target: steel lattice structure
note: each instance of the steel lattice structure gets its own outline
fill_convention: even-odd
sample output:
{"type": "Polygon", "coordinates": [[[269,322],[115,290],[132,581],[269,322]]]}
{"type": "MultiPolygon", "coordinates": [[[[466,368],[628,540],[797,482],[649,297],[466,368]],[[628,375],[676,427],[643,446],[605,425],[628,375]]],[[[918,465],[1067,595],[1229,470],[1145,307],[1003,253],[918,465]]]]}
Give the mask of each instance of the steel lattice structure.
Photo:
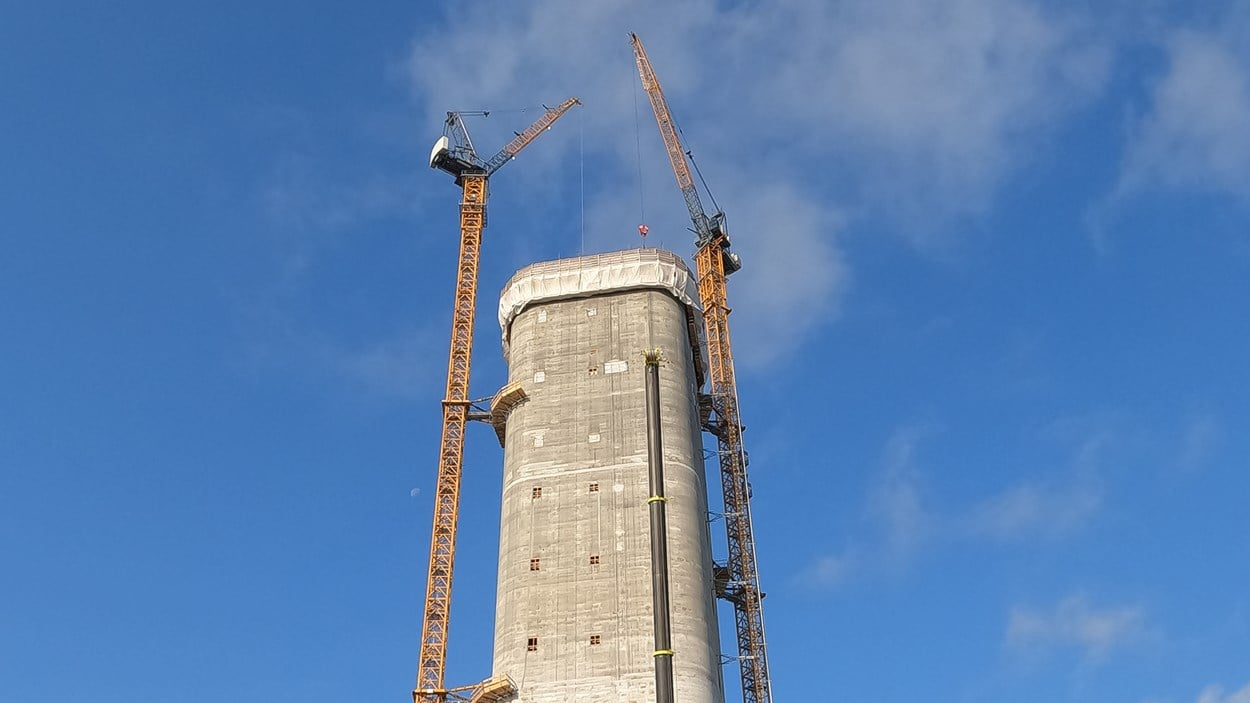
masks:
{"type": "Polygon", "coordinates": [[[436,696],[444,692],[444,676],[456,534],[458,519],[464,436],[469,408],[468,390],[480,249],[487,193],[487,177],[484,173],[463,176],[463,198],[460,206],[461,240],[455,292],[447,381],[443,409],[433,525],[416,689],[436,696]]]}
{"type": "Polygon", "coordinates": [[[749,502],[750,496],[728,320],[727,276],[742,267],[738,257],[731,252],[722,211],[709,216],[704,212],[678,133],[656,75],[637,35],[630,35],[643,87],[650,100],[672,168],[697,234],[696,268],[700,296],[704,309],[704,320],[709,362],[709,410],[703,426],[717,439],[728,547],[727,561],[718,594],[733,604],[744,703],[772,703],[763,616],[749,502]]]}
{"type": "Polygon", "coordinates": [[[719,237],[696,252],[696,265],[700,297],[704,305],[704,320],[709,362],[709,393],[712,411],[705,425],[716,438],[721,477],[728,550],[726,563],[727,581],[721,595],[733,604],[744,703],[767,703],[772,701],[767,663],[762,607],[749,504],[750,494],[746,476],[746,464],[730,340],[724,259],[719,237]]]}
{"type": "Polygon", "coordinates": [[[446,700],[449,692],[466,688],[447,689],[444,682],[457,531],[465,430],[470,411],[469,388],[475,309],[482,235],[485,228],[489,177],[580,101],[574,97],[551,109],[520,133],[487,162],[476,155],[460,113],[448,113],[444,136],[435,144],[429,165],[452,174],[462,189],[460,208],[460,241],[446,387],[443,406],[435,502],[417,676],[413,694],[414,703],[446,700]]]}

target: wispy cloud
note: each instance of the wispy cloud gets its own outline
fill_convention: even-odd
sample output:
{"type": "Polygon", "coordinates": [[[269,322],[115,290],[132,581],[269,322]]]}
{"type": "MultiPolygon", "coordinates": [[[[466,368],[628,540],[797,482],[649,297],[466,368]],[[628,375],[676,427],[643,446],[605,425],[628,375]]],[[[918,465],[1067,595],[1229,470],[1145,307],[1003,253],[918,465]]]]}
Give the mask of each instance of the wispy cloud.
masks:
{"type": "Polygon", "coordinates": [[[839,555],[825,555],[817,558],[801,573],[797,577],[798,582],[806,587],[817,588],[827,588],[839,585],[855,574],[859,566],[860,555],[856,552],[850,551],[839,555]]]}
{"type": "Polygon", "coordinates": [[[972,534],[1000,541],[1005,541],[1035,536],[1054,537],[1066,535],[1084,526],[1099,510],[1103,501],[1103,489],[1093,480],[1079,480],[1066,485],[1058,485],[1030,482],[1013,487],[984,501],[971,511],[967,524],[972,534]]]}
{"type": "MultiPolygon", "coordinates": [[[[841,213],[803,190],[801,185],[781,180],[761,184],[736,175],[724,180],[716,189],[728,211],[728,227],[735,249],[745,266],[729,279],[730,318],[736,365],[747,370],[763,369],[787,357],[814,331],[835,319],[852,276],[839,242],[845,226],[841,213]]],[[[639,216],[630,200],[606,195],[598,198],[587,216],[592,228],[586,240],[591,251],[638,245],[637,234],[629,231],[639,216]]],[[[658,245],[684,253],[693,253],[692,235],[671,175],[660,173],[667,198],[647,196],[670,204],[662,218],[648,217],[651,227],[647,245],[658,245]]]]}
{"type": "Polygon", "coordinates": [[[1157,44],[1164,57],[1164,69],[1147,88],[1149,92],[1145,108],[1131,119],[1117,181],[1107,196],[1093,205],[1086,215],[1096,249],[1104,253],[1112,247],[1110,224],[1135,200],[1149,193],[1206,194],[1226,197],[1245,204],[1250,202],[1250,41],[1250,2],[1217,3],[1204,16],[1218,20],[1202,26],[1161,31],[1157,44]]]}
{"type": "Polygon", "coordinates": [[[1223,437],[1223,426],[1216,414],[1204,413],[1190,417],[1183,427],[1181,439],[1181,446],[1176,466],[1182,471],[1189,472],[1200,470],[1218,449],[1223,437]]]}
{"type": "Polygon", "coordinates": [[[830,588],[864,575],[896,571],[907,566],[918,551],[939,537],[943,525],[929,512],[924,501],[916,455],[919,443],[936,429],[923,423],[900,427],[889,437],[882,451],[881,464],[869,491],[865,509],[865,518],[868,524],[867,533],[856,541],[850,541],[839,553],[819,555],[805,568],[795,575],[797,583],[807,588],[830,588]]]}
{"type": "Polygon", "coordinates": [[[1224,689],[1220,686],[1216,685],[1209,686],[1204,689],[1198,697],[1196,703],[1250,703],[1250,683],[1237,691],[1225,693],[1224,689]]]}
{"type": "Polygon", "coordinates": [[[749,368],[762,368],[790,354],[812,331],[837,316],[841,300],[850,280],[849,268],[836,240],[841,228],[841,216],[830,207],[818,205],[815,199],[787,182],[754,187],[744,183],[735,190],[733,202],[747,204],[732,221],[735,247],[744,260],[744,268],[731,278],[731,305],[735,311],[731,321],[735,332],[734,343],[735,360],[749,368]]]}
{"type": "Polygon", "coordinates": [[[1063,429],[1047,428],[1046,433],[1064,434],[1064,442],[1072,445],[1067,462],[1051,470],[1047,479],[1024,479],[963,506],[938,505],[924,483],[926,472],[920,451],[924,442],[940,432],[933,424],[915,424],[898,428],[885,443],[879,467],[865,499],[865,528],[860,535],[848,540],[841,550],[818,555],[797,576],[797,581],[806,587],[823,588],[837,586],[857,577],[872,577],[908,568],[919,555],[956,544],[979,543],[1007,544],[1030,540],[1067,538],[1083,529],[1098,516],[1105,499],[1101,475],[1104,449],[1111,441],[1109,431],[1101,421],[1085,428],[1085,435],[1070,436],[1075,420],[1063,429]]]}
{"type": "Polygon", "coordinates": [[[1145,612],[1141,607],[1125,605],[1098,607],[1091,605],[1084,596],[1074,595],[1066,598],[1050,609],[1040,610],[1017,606],[1009,614],[1005,637],[1005,644],[1012,649],[1031,652],[1045,652],[1055,649],[1074,648],[1082,652],[1087,660],[1097,662],[1105,660],[1113,651],[1140,644],[1154,636],[1148,626],[1145,612]]]}
{"type": "Polygon", "coordinates": [[[1042,433],[1068,447],[1069,456],[1065,465],[1041,479],[1028,479],[983,499],[972,507],[962,519],[962,526],[970,536],[1004,542],[1026,539],[1066,537],[1085,527],[1099,512],[1105,500],[1103,476],[1107,450],[1115,443],[1118,418],[1099,414],[1084,417],[1067,417],[1050,424],[1042,433]]]}
{"type": "Polygon", "coordinates": [[[808,333],[835,318],[850,275],[838,242],[857,217],[867,213],[907,223],[898,229],[923,248],[944,237],[942,221],[986,208],[1004,178],[1027,162],[1046,132],[1101,92],[1110,53],[1081,20],[1027,0],[973,0],[939,5],[886,0],[833,3],[808,0],[730,6],[705,0],[687,3],[543,0],[505,7],[465,6],[444,27],[416,38],[406,64],[413,88],[435,126],[446,109],[510,107],[580,95],[587,108],[577,119],[580,139],[549,140],[526,159],[527,177],[516,188],[538,189],[576,160],[578,144],[586,144],[586,238],[595,250],[637,245],[633,227],[644,213],[656,239],[680,251],[687,247],[687,221],[632,61],[625,34],[636,30],[647,44],[677,119],[730,217],[731,231],[747,267],[734,277],[735,339],[744,366],[764,366],[785,357],[808,333]]]}
{"type": "Polygon", "coordinates": [[[953,3],[888,2],[795,2],[758,6],[726,46],[773,44],[766,54],[762,47],[748,55],[776,57],[769,79],[759,83],[767,99],[755,102],[758,112],[809,151],[839,153],[855,165],[854,175],[874,205],[902,211],[913,223],[938,215],[981,211],[993,196],[1003,177],[1027,160],[1044,132],[1102,91],[1111,53],[1079,17],[1062,15],[1036,3],[1010,0],[970,0],[953,3]],[[787,36],[784,46],[776,46],[775,36],[787,36]]]}
{"type": "Polygon", "coordinates": [[[1136,126],[1126,150],[1123,167],[1115,197],[1122,197],[1152,188],[1171,188],[1221,193],[1250,200],[1250,64],[1246,53],[1219,32],[1184,31],[1175,32],[1166,43],[1168,68],[1152,89],[1149,108],[1136,126]]]}
{"type": "Polygon", "coordinates": [[[935,430],[928,425],[918,425],[903,428],[895,432],[886,443],[881,474],[869,497],[868,504],[869,514],[880,528],[889,552],[897,558],[905,558],[934,536],[934,520],[925,506],[915,457],[918,445],[925,435],[935,430]]]}

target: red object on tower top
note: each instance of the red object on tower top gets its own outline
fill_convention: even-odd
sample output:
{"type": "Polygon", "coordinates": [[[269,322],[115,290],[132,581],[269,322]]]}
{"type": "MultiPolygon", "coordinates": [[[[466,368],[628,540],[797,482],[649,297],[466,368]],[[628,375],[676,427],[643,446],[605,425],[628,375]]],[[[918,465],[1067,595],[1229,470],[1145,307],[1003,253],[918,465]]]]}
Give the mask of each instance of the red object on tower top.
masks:
{"type": "Polygon", "coordinates": [[[638,228],[640,235],[644,238],[646,237],[649,231],[648,225],[643,224],[639,224],[638,228]]]}

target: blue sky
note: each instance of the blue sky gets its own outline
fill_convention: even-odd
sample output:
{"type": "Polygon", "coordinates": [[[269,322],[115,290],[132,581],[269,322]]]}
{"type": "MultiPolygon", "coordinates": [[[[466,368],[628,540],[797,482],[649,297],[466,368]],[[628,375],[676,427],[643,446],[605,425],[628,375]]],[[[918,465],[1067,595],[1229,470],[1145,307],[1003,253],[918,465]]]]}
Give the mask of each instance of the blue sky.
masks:
{"type": "MultiPolygon", "coordinates": [[[[0,680],[9,701],[405,701],[415,669],[455,253],[457,188],[425,163],[446,109],[492,109],[469,127],[485,153],[569,94],[586,103],[494,177],[481,283],[474,394],[490,395],[504,379],[494,312],[497,292],[512,271],[534,260],[638,246],[637,223],[650,225],[648,242],[692,254],[686,218],[634,68],[626,33],[639,32],[747,265],[730,288],[775,695],[778,700],[1246,703],[1250,700],[1250,480],[1246,470],[1250,328],[1250,2],[819,1],[673,3],[544,1],[525,3],[4,3],[0,32],[0,544],[0,680]]],[[[489,429],[475,428],[468,455],[448,680],[472,682],[489,673],[500,452],[489,429]]]]}

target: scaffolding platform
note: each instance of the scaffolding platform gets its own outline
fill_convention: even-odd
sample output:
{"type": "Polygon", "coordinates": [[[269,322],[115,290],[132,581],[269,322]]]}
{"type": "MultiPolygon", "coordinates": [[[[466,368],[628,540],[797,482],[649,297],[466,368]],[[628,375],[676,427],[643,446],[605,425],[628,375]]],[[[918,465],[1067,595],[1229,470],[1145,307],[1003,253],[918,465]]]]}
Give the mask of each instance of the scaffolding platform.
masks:
{"type": "Polygon", "coordinates": [[[514,696],[518,692],[515,684],[509,676],[498,676],[483,681],[474,691],[469,703],[500,703],[514,696]]]}

